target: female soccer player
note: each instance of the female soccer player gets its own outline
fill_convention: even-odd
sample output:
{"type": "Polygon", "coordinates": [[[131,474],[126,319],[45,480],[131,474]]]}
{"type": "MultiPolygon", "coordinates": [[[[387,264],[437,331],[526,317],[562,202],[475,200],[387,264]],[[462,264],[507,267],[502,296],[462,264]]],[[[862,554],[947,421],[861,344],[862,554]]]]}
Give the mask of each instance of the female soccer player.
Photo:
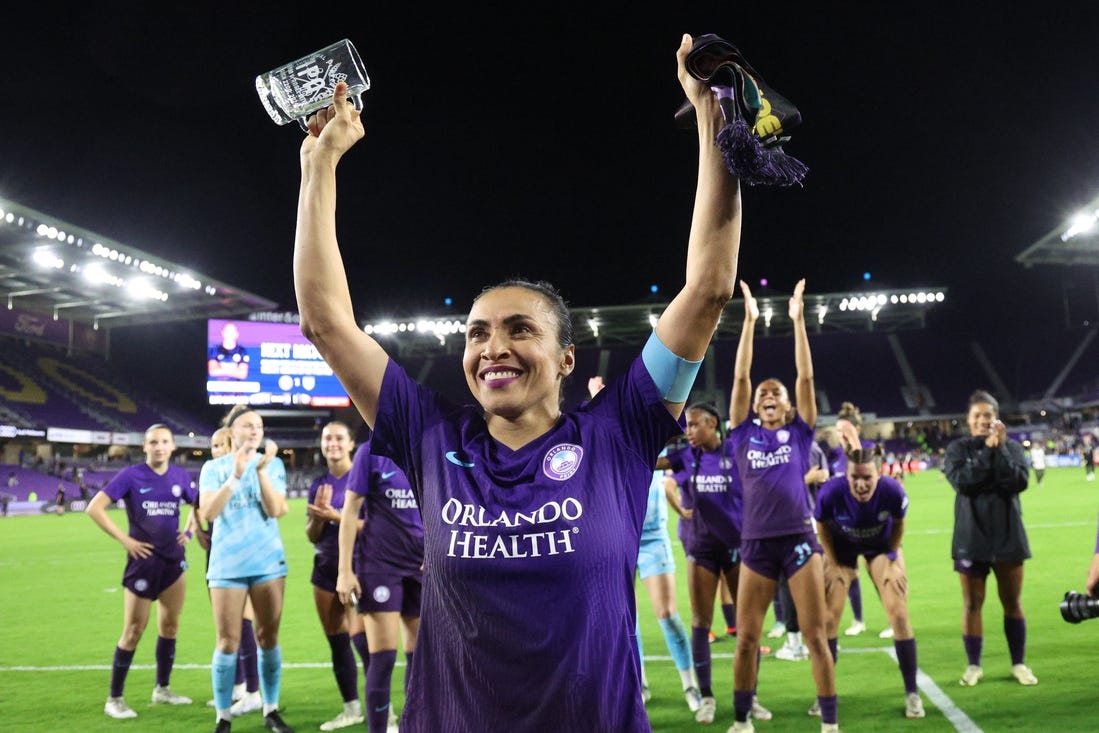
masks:
{"type": "Polygon", "coordinates": [[[366,679],[367,722],[370,733],[385,733],[390,719],[391,679],[396,660],[398,643],[403,635],[407,670],[412,667],[419,625],[424,563],[424,532],[418,504],[407,478],[392,460],[372,454],[368,440],[356,454],[347,484],[339,533],[337,589],[341,598],[349,598],[353,592],[357,601],[357,610],[365,626],[370,658],[366,679]],[[357,519],[365,504],[366,520],[359,530],[357,519]]]}
{"type": "Polygon", "coordinates": [[[948,445],[944,461],[944,473],[956,492],[952,556],[961,581],[963,600],[963,642],[969,663],[960,681],[963,686],[975,686],[983,676],[981,661],[983,634],[982,610],[986,593],[986,580],[990,572],[996,576],[999,597],[1004,613],[1003,626],[1012,662],[1011,675],[1022,685],[1037,685],[1038,679],[1025,663],[1026,623],[1021,602],[1023,562],[1031,556],[1023,522],[1019,494],[1027,488],[1029,472],[1021,444],[1006,436],[1006,426],[998,418],[998,402],[987,392],[978,390],[970,396],[967,422],[971,436],[957,439],[948,445]]]}
{"type": "Polygon", "coordinates": [[[277,520],[287,513],[285,469],[273,441],[264,441],[262,417],[246,405],[236,405],[229,411],[224,424],[230,430],[231,454],[207,462],[200,473],[201,511],[204,521],[217,522],[211,537],[210,563],[207,575],[213,609],[217,640],[212,663],[212,681],[217,713],[216,733],[228,733],[231,729],[231,699],[246,598],[252,599],[265,727],[277,733],[292,733],[292,729],[281,718],[278,709],[282,665],[278,634],[282,611],[287,565],[277,520]]]}
{"type": "Polygon", "coordinates": [[[734,703],[736,722],[731,731],[753,731],[749,718],[757,673],[757,652],[767,607],[773,600],[779,575],[786,575],[810,659],[822,715],[822,733],[838,732],[834,666],[826,641],[822,550],[814,533],[808,492],[805,482],[817,413],[812,362],[804,316],[804,280],[797,282],[787,312],[794,326],[796,374],[796,412],[785,386],[776,379],[765,379],[753,392],[750,374],[753,355],[754,327],[760,311],[746,282],[740,282],[745,301],[745,318],[736,357],[729,416],[735,427],[729,437],[735,449],[734,459],[743,485],[743,525],[741,537],[741,566],[738,589],[737,650],[734,665],[734,703]],[[749,418],[752,409],[759,419],[749,418]]]}
{"type": "Polygon", "coordinates": [[[837,632],[848,588],[858,576],[858,558],[864,558],[894,634],[894,645],[905,689],[905,714],[908,719],[922,718],[926,714],[916,685],[917,667],[916,643],[907,610],[907,578],[901,546],[908,499],[901,482],[881,475],[881,451],[858,448],[847,454],[844,476],[831,479],[821,487],[814,511],[820,542],[825,552],[825,589],[828,608],[827,631],[828,644],[834,661],[838,650],[837,632]]]}
{"type": "MultiPolygon", "coordinates": [[[[417,654],[431,662],[411,665],[408,702],[401,720],[401,732],[577,730],[649,731],[641,695],[636,646],[633,584],[649,479],[659,451],[680,429],[677,421],[723,308],[733,292],[740,228],[739,183],[728,174],[714,139],[722,119],[714,93],[688,76],[684,64],[692,39],[685,35],[677,53],[679,80],[699,115],[699,176],[684,287],[664,312],[640,358],[586,406],[564,413],[561,408],[562,382],[576,367],[568,308],[552,285],[515,280],[486,289],[474,301],[467,322],[463,370],[477,406],[458,407],[413,381],[357,323],[336,238],[336,167],[341,156],[364,135],[361,117],[346,100],[346,85],[337,84],[332,106],[312,117],[301,150],[302,177],[295,254],[295,283],[302,329],[345,385],[366,422],[373,427],[372,452],[392,458],[407,476],[423,517],[426,549],[423,604],[417,654]]],[[[486,266],[492,262],[491,254],[470,250],[468,256],[486,266]]]]}
{"type": "MultiPolygon", "coordinates": [[[[311,581],[316,609],[330,648],[333,672],[345,707],[337,717],[322,724],[320,729],[327,731],[361,724],[365,721],[358,690],[357,666],[351,646],[354,637],[365,667],[370,662],[361,617],[341,602],[336,593],[339,559],[339,535],[348,479],[352,466],[352,455],[355,445],[348,426],[341,421],[331,421],[323,427],[321,435],[321,451],[326,462],[327,472],[312,482],[308,496],[306,535],[315,548],[311,581]]],[[[357,515],[353,518],[352,525],[357,531],[360,523],[357,515]]]]}
{"type": "Polygon", "coordinates": [[[180,531],[180,511],[183,505],[193,502],[196,494],[189,474],[182,467],[169,463],[175,448],[172,432],[167,426],[156,424],[146,429],[143,448],[146,458],[144,463],[124,468],[89,503],[86,512],[96,524],[125,548],[128,558],[123,578],[124,594],[124,629],[114,653],[109,695],[103,711],[112,718],[132,718],[138,716],[123,699],[124,684],[138,643],[146,627],[152,602],[157,601],[156,685],[152,694],[152,703],[190,704],[193,700],[173,692],[168,686],[173,664],[179,620],[185,596],[185,547],[192,533],[180,531]],[[124,533],[107,514],[108,506],[124,499],[129,527],[124,533]]]}
{"type": "MultiPolygon", "coordinates": [[[[721,418],[715,407],[705,403],[696,403],[686,409],[688,447],[669,455],[669,465],[682,482],[681,489],[690,499],[693,510],[688,541],[684,547],[688,562],[688,583],[692,614],[692,652],[702,700],[695,719],[701,723],[713,723],[716,711],[716,700],[712,687],[710,642],[709,637],[720,579],[724,578],[730,590],[737,587],[742,516],[742,491],[733,458],[733,447],[720,433],[721,418]]],[[[753,716],[760,719],[769,719],[771,714],[754,701],[753,716]]]]}
{"type": "MultiPolygon", "coordinates": [[[[238,650],[238,661],[234,687],[231,697],[232,703],[230,710],[233,717],[253,712],[262,708],[262,700],[259,690],[259,678],[257,662],[257,647],[253,628],[254,614],[251,604],[251,600],[247,598],[242,621],[240,643],[238,650]]],[[[230,431],[224,427],[219,427],[211,436],[210,450],[212,458],[216,459],[230,452],[230,431]]],[[[195,538],[206,554],[206,571],[209,569],[210,536],[213,529],[212,523],[204,529],[201,521],[195,521],[195,538]]],[[[197,497],[195,507],[198,516],[202,515],[197,497]]],[[[216,700],[209,700],[207,707],[216,707],[216,700]]]]}

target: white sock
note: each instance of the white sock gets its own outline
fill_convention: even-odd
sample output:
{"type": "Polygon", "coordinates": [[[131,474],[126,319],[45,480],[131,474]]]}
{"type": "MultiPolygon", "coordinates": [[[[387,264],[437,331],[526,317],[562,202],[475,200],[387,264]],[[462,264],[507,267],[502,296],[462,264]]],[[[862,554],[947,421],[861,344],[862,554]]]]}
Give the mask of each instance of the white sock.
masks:
{"type": "Polygon", "coordinates": [[[263,715],[266,716],[272,712],[276,712],[278,709],[278,705],[277,700],[275,703],[271,704],[264,703],[263,708],[263,715]]]}
{"type": "Polygon", "coordinates": [[[347,713],[354,716],[358,716],[362,714],[361,704],[359,699],[355,699],[344,703],[344,708],[347,713]]]}
{"type": "Polygon", "coordinates": [[[683,690],[687,690],[691,687],[695,687],[696,685],[694,681],[691,669],[687,669],[683,670],[678,670],[681,680],[683,690]]]}

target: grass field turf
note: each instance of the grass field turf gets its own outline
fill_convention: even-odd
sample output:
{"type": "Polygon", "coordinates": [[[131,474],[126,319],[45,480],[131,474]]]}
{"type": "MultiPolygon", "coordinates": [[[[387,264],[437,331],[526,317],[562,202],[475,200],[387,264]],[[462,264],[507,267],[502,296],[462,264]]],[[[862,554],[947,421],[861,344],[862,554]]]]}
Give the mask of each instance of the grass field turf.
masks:
{"type": "MultiPolygon", "coordinates": [[[[1065,590],[1081,589],[1094,548],[1099,483],[1085,483],[1082,469],[1049,469],[1043,487],[1032,486],[1023,495],[1024,514],[1034,558],[1027,563],[1023,602],[1028,616],[1028,661],[1041,683],[1026,689],[1012,680],[994,581],[990,580],[985,612],[984,680],[975,688],[961,688],[957,681],[966,663],[960,636],[961,598],[949,557],[953,493],[938,471],[910,476],[905,483],[911,499],[904,546],[910,575],[910,606],[924,682],[937,686],[939,697],[924,690],[927,719],[910,721],[903,717],[903,688],[896,664],[887,653],[893,642],[876,637],[886,621],[865,571],[862,578],[867,633],[855,638],[841,636],[837,679],[841,728],[847,733],[902,731],[1052,731],[1075,733],[1099,731],[1096,708],[1099,619],[1072,626],[1061,619],[1057,606],[1065,590]],[[937,704],[955,711],[950,721],[937,704]]],[[[0,730],[15,733],[58,730],[183,732],[213,729],[209,667],[214,637],[210,607],[200,570],[205,561],[198,545],[190,546],[189,596],[182,616],[172,688],[196,700],[192,706],[150,706],[154,674],[155,614],[138,648],[125,696],[140,717],[119,722],[102,714],[113,650],[121,629],[123,550],[82,514],[0,519],[0,730]]],[[[281,639],[285,666],[281,698],[286,720],[300,732],[313,731],[342,708],[330,667],[328,647],[316,617],[309,582],[312,549],[304,536],[304,500],[294,500],[282,526],[290,568],[281,639]]],[[[723,731],[732,724],[732,638],[712,645],[718,712],[714,726],[697,725],[683,703],[679,682],[643,587],[637,587],[647,673],[654,696],[648,707],[654,732],[723,731]]],[[[765,656],[761,666],[759,698],[775,714],[774,721],[755,723],[759,732],[819,731],[819,721],[805,714],[815,695],[808,662],[784,662],[765,656]]],[[[679,615],[690,625],[682,548],[677,542],[679,615]]],[[[264,730],[258,713],[235,720],[234,732],[264,730]]],[[[403,655],[394,674],[394,706],[402,708],[403,655]]],[[[530,618],[531,634],[537,634],[541,619],[530,618]]],[[[124,527],[125,516],[114,512],[115,520],[124,527]]],[[[849,608],[840,629],[850,624],[849,608]]]]}

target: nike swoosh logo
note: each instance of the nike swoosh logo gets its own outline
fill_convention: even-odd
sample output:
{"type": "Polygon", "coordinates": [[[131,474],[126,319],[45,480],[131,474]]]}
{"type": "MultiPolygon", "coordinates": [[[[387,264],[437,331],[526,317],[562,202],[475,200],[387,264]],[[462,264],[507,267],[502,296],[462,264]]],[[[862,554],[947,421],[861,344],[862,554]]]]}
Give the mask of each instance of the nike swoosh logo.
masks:
{"type": "Polygon", "coordinates": [[[375,712],[382,712],[386,711],[389,707],[389,706],[388,702],[387,704],[377,707],[373,708],[375,712]]]}
{"type": "Polygon", "coordinates": [[[384,480],[388,479],[395,475],[396,475],[397,471],[389,471],[385,472],[382,472],[381,477],[384,480]]]}
{"type": "Polygon", "coordinates": [[[151,487],[144,487],[146,488],[141,488],[138,493],[144,494],[148,493],[154,489],[151,487]]]}
{"type": "Polygon", "coordinates": [[[753,444],[765,445],[766,441],[754,437],[750,437],[750,442],[755,443],[753,444]]]}
{"type": "Polygon", "coordinates": [[[467,462],[460,459],[457,455],[457,451],[450,451],[445,454],[445,458],[450,462],[455,465],[466,468],[471,468],[475,466],[475,462],[467,462]]]}

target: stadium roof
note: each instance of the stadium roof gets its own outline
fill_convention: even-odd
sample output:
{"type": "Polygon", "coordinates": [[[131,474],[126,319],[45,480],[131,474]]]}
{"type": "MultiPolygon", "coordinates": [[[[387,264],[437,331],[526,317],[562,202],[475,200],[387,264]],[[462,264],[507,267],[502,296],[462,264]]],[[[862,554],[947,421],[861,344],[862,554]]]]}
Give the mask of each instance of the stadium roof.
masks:
{"type": "Polygon", "coordinates": [[[172,321],[234,317],[275,308],[276,303],[223,282],[217,281],[191,269],[5,199],[0,200],[0,306],[44,313],[55,319],[87,324],[96,329],[172,321]]]}
{"type": "MultiPolygon", "coordinates": [[[[869,331],[891,332],[900,330],[925,328],[928,310],[942,306],[948,294],[944,287],[914,287],[903,289],[882,289],[805,295],[805,306],[809,333],[869,331]]],[[[627,305],[570,308],[574,332],[574,343],[578,346],[608,346],[643,343],[668,303],[663,300],[647,303],[627,305]]],[[[396,354],[402,356],[461,351],[464,345],[465,314],[439,317],[378,319],[363,325],[364,329],[396,354]]],[[[775,294],[765,290],[755,295],[761,314],[757,328],[762,335],[778,336],[790,333],[793,326],[787,315],[788,294],[775,294]]],[[[714,335],[714,340],[739,338],[743,319],[743,299],[737,299],[728,304],[714,335]]]]}
{"type": "Polygon", "coordinates": [[[1085,207],[1070,221],[1055,228],[1015,257],[1016,261],[1028,267],[1038,264],[1047,264],[1064,266],[1083,265],[1099,265],[1099,196],[1085,207]]]}

